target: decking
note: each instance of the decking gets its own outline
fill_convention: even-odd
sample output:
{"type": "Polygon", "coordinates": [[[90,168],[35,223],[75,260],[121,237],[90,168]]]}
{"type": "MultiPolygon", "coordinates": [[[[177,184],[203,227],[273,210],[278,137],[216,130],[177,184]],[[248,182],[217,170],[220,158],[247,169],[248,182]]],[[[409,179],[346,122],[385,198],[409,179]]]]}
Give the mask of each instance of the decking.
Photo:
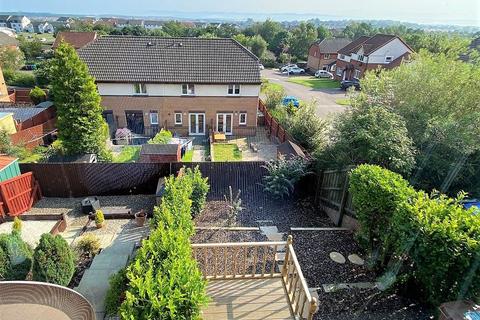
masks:
{"type": "Polygon", "coordinates": [[[207,293],[212,300],[203,312],[203,320],[233,319],[242,319],[246,320],[263,319],[294,319],[281,278],[272,278],[270,279],[249,279],[227,280],[211,280],[209,283],[207,293]]]}
{"type": "Polygon", "coordinates": [[[317,303],[316,299],[311,296],[296,257],[292,244],[292,239],[290,235],[287,241],[268,242],[232,243],[205,243],[192,245],[194,255],[198,262],[205,278],[209,280],[207,294],[211,297],[211,302],[203,311],[203,319],[240,319],[244,320],[265,319],[305,319],[312,320],[313,315],[316,311],[317,303]],[[277,263],[276,257],[282,250],[286,256],[282,264],[277,263]]]}

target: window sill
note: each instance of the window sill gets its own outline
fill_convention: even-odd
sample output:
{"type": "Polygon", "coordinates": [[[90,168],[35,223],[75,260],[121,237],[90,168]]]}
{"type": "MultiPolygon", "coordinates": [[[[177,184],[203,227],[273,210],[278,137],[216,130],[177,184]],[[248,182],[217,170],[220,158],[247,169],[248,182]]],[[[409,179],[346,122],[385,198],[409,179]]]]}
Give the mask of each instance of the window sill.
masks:
{"type": "Polygon", "coordinates": [[[182,94],[181,97],[194,97],[197,95],[193,94],[182,94]]]}

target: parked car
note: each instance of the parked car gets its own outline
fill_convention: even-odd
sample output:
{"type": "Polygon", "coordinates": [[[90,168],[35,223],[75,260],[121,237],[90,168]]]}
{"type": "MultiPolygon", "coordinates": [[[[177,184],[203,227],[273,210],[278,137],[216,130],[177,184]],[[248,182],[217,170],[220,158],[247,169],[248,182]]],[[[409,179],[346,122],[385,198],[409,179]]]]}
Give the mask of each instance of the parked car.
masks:
{"type": "Polygon", "coordinates": [[[299,101],[296,97],[292,96],[287,96],[283,98],[282,103],[284,106],[288,106],[291,102],[295,107],[299,107],[299,101]]]}
{"type": "Polygon", "coordinates": [[[285,65],[281,67],[279,68],[281,69],[279,69],[282,73],[286,71],[290,68],[297,68],[299,67],[295,64],[289,64],[285,65]]]}
{"type": "Polygon", "coordinates": [[[301,68],[297,67],[292,67],[287,69],[285,69],[287,70],[282,73],[286,73],[291,75],[294,74],[304,74],[305,72],[305,70],[301,68]]]}
{"type": "Polygon", "coordinates": [[[341,81],[341,88],[342,90],[346,90],[351,87],[353,86],[356,89],[354,90],[359,90],[361,89],[360,84],[361,83],[357,80],[345,80],[341,81]]]}
{"type": "Polygon", "coordinates": [[[333,74],[325,70],[319,70],[315,73],[315,77],[318,78],[328,78],[333,79],[333,74]]]}

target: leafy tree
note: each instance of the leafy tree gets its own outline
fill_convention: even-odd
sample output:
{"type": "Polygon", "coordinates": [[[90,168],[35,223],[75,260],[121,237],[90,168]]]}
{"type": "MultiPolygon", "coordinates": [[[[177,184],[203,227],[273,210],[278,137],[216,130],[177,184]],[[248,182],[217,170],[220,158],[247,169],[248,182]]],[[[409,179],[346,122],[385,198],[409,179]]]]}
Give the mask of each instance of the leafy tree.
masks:
{"type": "Polygon", "coordinates": [[[14,71],[20,69],[25,63],[25,57],[22,51],[19,50],[15,48],[7,47],[3,47],[5,48],[0,48],[0,64],[1,68],[5,71],[14,71]]]}
{"type": "Polygon", "coordinates": [[[185,170],[185,178],[190,180],[189,182],[192,186],[192,192],[191,197],[192,203],[191,208],[193,218],[200,213],[203,209],[205,205],[207,196],[210,186],[208,183],[208,178],[203,178],[198,165],[193,170],[189,168],[185,170]]]}
{"type": "Polygon", "coordinates": [[[382,107],[370,106],[355,106],[350,110],[346,111],[335,119],[330,135],[331,142],[322,155],[327,162],[327,166],[333,164],[340,167],[365,163],[376,164],[400,173],[409,174],[413,168],[415,163],[413,140],[409,137],[405,122],[402,117],[382,107]]]}
{"type": "Polygon", "coordinates": [[[281,32],[283,29],[282,25],[278,22],[274,21],[270,19],[267,19],[267,20],[260,24],[258,29],[258,33],[268,44],[268,49],[272,51],[276,49],[276,44],[274,40],[277,34],[281,32]]]}
{"type": "Polygon", "coordinates": [[[180,22],[176,21],[168,21],[163,25],[162,30],[167,34],[172,37],[181,37],[185,36],[186,32],[186,28],[185,25],[180,22]]]}
{"type": "Polygon", "coordinates": [[[50,83],[50,67],[51,59],[44,61],[37,63],[37,67],[34,71],[35,80],[37,85],[41,87],[47,87],[50,83]]]}
{"type": "Polygon", "coordinates": [[[216,29],[214,33],[215,37],[224,38],[230,38],[238,34],[239,34],[239,32],[235,26],[231,24],[226,23],[223,23],[219,26],[221,27],[216,28],[216,29]]]}
{"type": "Polygon", "coordinates": [[[29,96],[33,103],[36,105],[46,100],[46,94],[43,90],[36,86],[31,90],[30,91],[29,96]]]}
{"type": "MultiPolygon", "coordinates": [[[[312,103],[300,106],[293,116],[287,128],[288,132],[292,135],[294,139],[298,141],[302,146],[311,151],[321,149],[325,146],[327,137],[326,133],[327,131],[327,123],[317,116],[316,111],[316,106],[312,103]]],[[[293,110],[297,109],[292,106],[293,110]]]]}
{"type": "Polygon", "coordinates": [[[332,33],[331,32],[327,27],[320,25],[321,26],[317,27],[317,36],[319,40],[321,40],[332,37],[332,33]]]}
{"type": "Polygon", "coordinates": [[[289,197],[293,193],[296,183],[309,172],[307,172],[308,163],[305,159],[298,157],[290,159],[285,159],[283,157],[277,160],[272,160],[267,162],[264,167],[268,173],[264,178],[264,190],[276,198],[282,198],[289,197]]]}
{"type": "Polygon", "coordinates": [[[290,38],[291,35],[289,31],[285,30],[280,30],[282,31],[277,32],[273,38],[269,43],[268,48],[276,54],[279,55],[283,52],[288,49],[288,45],[290,38]]]}
{"type": "Polygon", "coordinates": [[[106,148],[106,140],[108,137],[108,127],[102,116],[103,109],[100,105],[100,97],[93,78],[88,72],[87,66],[81,61],[73,47],[63,41],[57,49],[51,63],[51,88],[55,105],[57,109],[57,126],[59,133],[59,138],[67,154],[73,154],[96,153],[102,160],[107,160],[111,158],[111,154],[106,148]]]}
{"type": "Polygon", "coordinates": [[[49,233],[45,233],[41,237],[38,245],[35,249],[33,257],[34,259],[32,271],[33,280],[58,284],[64,286],[68,285],[75,271],[74,255],[65,239],[59,235],[54,236],[49,233]]]}
{"type": "Polygon", "coordinates": [[[256,55],[257,57],[261,58],[265,52],[267,48],[267,42],[259,35],[255,35],[257,36],[252,37],[250,41],[250,45],[252,53],[256,55]]]}
{"type": "Polygon", "coordinates": [[[292,30],[289,44],[290,48],[289,52],[294,55],[301,59],[305,59],[308,53],[309,46],[317,39],[317,31],[314,25],[310,23],[302,22],[296,27],[292,30]]]}
{"type": "Polygon", "coordinates": [[[42,47],[43,47],[42,43],[38,37],[34,35],[33,39],[29,40],[22,36],[18,37],[20,43],[19,47],[20,49],[24,54],[25,58],[29,61],[34,59],[37,57],[42,55],[42,47]]]}
{"type": "Polygon", "coordinates": [[[361,36],[371,36],[378,32],[371,24],[364,22],[352,22],[351,24],[347,25],[343,31],[343,35],[348,38],[353,39],[355,39],[361,36]]]}
{"type": "Polygon", "coordinates": [[[162,128],[155,136],[155,137],[147,141],[148,144],[168,144],[171,140],[173,136],[171,132],[162,128]]]}

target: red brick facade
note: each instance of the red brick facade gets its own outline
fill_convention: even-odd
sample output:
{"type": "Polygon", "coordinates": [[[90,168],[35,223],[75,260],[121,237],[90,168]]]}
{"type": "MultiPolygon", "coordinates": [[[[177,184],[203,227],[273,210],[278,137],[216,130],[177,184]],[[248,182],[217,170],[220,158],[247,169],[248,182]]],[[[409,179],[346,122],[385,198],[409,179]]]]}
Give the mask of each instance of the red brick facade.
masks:
{"type": "Polygon", "coordinates": [[[320,52],[320,49],[318,45],[315,44],[310,47],[308,57],[307,66],[311,72],[315,72],[319,70],[324,70],[331,71],[328,67],[331,63],[335,62],[337,58],[337,53],[324,53],[320,52]]]}

